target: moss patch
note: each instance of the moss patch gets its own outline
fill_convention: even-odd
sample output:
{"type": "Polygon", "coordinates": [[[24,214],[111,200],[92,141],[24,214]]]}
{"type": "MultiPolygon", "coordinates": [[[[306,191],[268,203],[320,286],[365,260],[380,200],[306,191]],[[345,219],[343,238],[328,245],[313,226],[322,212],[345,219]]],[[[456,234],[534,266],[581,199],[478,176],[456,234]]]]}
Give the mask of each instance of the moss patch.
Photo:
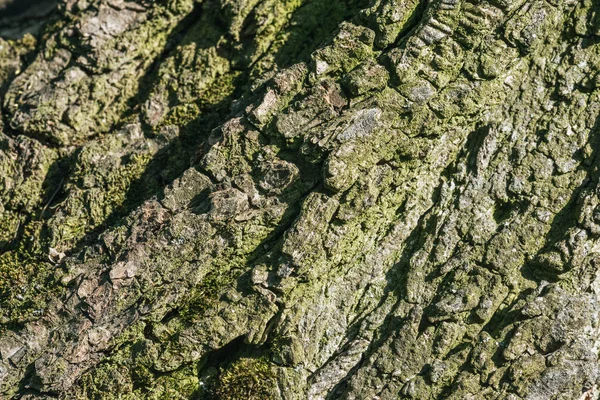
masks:
{"type": "Polygon", "coordinates": [[[42,315],[44,311],[49,292],[58,290],[59,286],[51,281],[56,267],[48,261],[48,255],[43,253],[40,247],[34,246],[27,246],[28,242],[44,242],[41,238],[41,225],[35,222],[27,225],[24,229],[23,238],[15,248],[0,255],[0,324],[5,325],[20,324],[42,315]]]}
{"type": "Polygon", "coordinates": [[[222,400],[238,400],[242,399],[251,400],[265,400],[273,398],[273,390],[276,384],[275,375],[269,362],[262,358],[257,359],[247,358],[242,358],[234,363],[218,375],[210,398],[222,400]]]}

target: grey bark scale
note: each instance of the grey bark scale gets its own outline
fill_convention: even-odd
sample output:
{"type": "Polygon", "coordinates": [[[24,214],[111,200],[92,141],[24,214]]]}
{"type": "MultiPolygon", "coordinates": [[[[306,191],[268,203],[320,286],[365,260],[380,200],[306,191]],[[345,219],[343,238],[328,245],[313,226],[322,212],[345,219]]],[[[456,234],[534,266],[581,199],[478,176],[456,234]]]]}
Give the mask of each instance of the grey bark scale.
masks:
{"type": "Polygon", "coordinates": [[[0,31],[0,90],[2,116],[0,141],[0,398],[434,399],[598,399],[600,204],[597,160],[600,74],[598,3],[594,1],[517,0],[385,0],[333,2],[322,0],[181,0],[175,1],[65,0],[41,26],[39,15],[17,12],[0,16],[10,29],[0,31]]]}

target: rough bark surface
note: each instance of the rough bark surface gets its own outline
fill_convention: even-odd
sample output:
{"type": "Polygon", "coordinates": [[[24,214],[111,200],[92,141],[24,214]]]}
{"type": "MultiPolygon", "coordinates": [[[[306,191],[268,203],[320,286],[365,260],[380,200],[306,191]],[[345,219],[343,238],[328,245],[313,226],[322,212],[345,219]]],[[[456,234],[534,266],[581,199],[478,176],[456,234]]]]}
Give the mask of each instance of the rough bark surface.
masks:
{"type": "Polygon", "coordinates": [[[161,399],[598,399],[600,391],[600,135],[600,2],[593,0],[167,0],[156,1],[68,0],[42,2],[37,9],[16,6],[0,0],[0,212],[0,398],[161,399]]]}

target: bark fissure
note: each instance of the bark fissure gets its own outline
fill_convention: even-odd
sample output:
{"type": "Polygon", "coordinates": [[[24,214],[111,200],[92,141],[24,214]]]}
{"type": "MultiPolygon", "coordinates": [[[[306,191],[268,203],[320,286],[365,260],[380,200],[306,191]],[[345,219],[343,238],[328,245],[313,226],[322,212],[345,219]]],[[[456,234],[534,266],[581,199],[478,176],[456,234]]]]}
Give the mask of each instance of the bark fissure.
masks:
{"type": "Polygon", "coordinates": [[[48,28],[14,39],[0,39],[0,246],[0,397],[17,398],[397,399],[575,399],[599,397],[598,340],[600,204],[597,161],[600,70],[598,7],[595,1],[556,1],[384,0],[337,2],[322,0],[217,0],[138,3],[124,0],[62,1],[48,28]]]}

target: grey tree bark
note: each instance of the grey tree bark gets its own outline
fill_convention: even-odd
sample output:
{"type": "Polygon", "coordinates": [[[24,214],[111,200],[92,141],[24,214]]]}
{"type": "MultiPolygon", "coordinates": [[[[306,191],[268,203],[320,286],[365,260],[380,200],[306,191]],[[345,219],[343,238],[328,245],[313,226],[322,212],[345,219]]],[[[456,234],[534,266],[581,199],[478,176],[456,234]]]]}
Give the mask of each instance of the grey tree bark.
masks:
{"type": "Polygon", "coordinates": [[[600,93],[600,3],[592,0],[238,0],[65,0],[33,8],[0,2],[0,212],[0,398],[164,399],[597,399],[600,395],[600,174],[598,168],[600,93]]]}

